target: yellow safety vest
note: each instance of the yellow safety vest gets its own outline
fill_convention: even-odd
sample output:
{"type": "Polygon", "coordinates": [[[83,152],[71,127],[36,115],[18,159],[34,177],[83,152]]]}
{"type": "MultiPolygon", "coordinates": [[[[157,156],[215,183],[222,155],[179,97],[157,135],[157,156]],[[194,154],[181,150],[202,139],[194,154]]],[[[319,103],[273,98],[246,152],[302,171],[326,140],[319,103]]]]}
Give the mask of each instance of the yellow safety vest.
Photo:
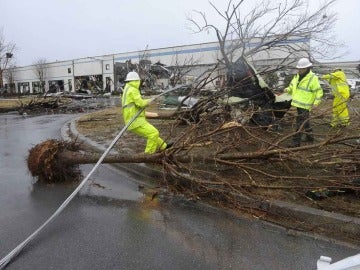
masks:
{"type": "MultiPolygon", "coordinates": [[[[140,86],[140,81],[131,81],[126,83],[123,93],[122,98],[122,108],[123,118],[126,125],[140,109],[146,107],[149,101],[148,99],[142,99],[139,88],[140,86]]],[[[145,113],[145,109],[134,121],[130,126],[128,130],[134,129],[142,125],[146,122],[145,113]]]]}
{"type": "Polygon", "coordinates": [[[292,95],[292,101],[291,106],[297,107],[309,110],[311,109],[313,105],[318,105],[321,101],[323,95],[323,91],[320,85],[318,77],[311,71],[299,82],[299,74],[295,75],[290,83],[289,87],[287,89],[288,93],[292,95]]]}

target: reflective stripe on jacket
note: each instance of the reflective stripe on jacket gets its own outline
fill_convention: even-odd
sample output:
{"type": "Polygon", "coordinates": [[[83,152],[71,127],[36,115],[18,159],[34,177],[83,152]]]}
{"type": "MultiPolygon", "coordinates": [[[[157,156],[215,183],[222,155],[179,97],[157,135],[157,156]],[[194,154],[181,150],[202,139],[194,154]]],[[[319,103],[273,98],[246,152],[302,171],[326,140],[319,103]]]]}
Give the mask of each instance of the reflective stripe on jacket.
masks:
{"type": "Polygon", "coordinates": [[[326,74],[321,77],[321,78],[326,80],[329,82],[333,89],[334,93],[335,96],[339,94],[346,100],[348,99],[350,95],[350,91],[345,74],[342,70],[339,70],[332,73],[326,74]]]}
{"type": "MultiPolygon", "coordinates": [[[[137,113],[140,108],[145,108],[148,104],[149,100],[145,99],[142,99],[139,88],[140,86],[140,81],[131,81],[126,83],[122,97],[122,108],[123,118],[126,125],[133,117],[137,113]]],[[[142,125],[146,122],[145,113],[145,109],[134,121],[130,126],[129,130],[136,128],[142,125]]]]}
{"type": "Polygon", "coordinates": [[[299,83],[299,74],[296,74],[293,78],[288,88],[288,93],[292,95],[292,101],[291,106],[297,107],[309,110],[311,109],[313,105],[318,105],[321,101],[323,95],[323,91],[320,85],[318,77],[310,70],[309,72],[299,83]]]}

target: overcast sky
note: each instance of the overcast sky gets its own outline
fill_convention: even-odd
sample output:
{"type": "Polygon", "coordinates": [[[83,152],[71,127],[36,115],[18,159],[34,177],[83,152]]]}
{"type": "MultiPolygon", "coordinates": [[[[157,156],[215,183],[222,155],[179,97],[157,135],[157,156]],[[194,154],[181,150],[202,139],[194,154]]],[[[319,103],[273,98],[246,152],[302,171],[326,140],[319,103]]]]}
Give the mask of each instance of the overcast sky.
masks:
{"type": "MultiPolygon", "coordinates": [[[[216,22],[216,17],[208,0],[67,0],[0,0],[0,27],[6,40],[14,42],[17,46],[17,50],[14,55],[18,66],[31,65],[39,59],[43,58],[50,62],[54,61],[132,51],[143,50],[147,47],[151,49],[212,41],[216,41],[216,37],[210,34],[195,34],[190,31],[187,17],[194,10],[203,11],[216,22]]],[[[348,53],[340,60],[360,60],[360,33],[359,28],[360,0],[339,0],[332,10],[338,13],[338,19],[335,32],[338,39],[346,44],[348,53]]],[[[212,0],[214,4],[222,10],[226,9],[227,0],[212,0]]],[[[322,0],[312,0],[312,2],[321,1],[322,0]]]]}

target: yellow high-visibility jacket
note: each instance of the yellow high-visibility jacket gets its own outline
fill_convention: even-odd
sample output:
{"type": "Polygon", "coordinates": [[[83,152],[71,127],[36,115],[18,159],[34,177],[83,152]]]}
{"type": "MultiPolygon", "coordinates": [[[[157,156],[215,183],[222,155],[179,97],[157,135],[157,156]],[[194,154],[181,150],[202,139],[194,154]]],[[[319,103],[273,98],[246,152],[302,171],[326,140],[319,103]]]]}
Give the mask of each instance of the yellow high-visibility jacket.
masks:
{"type": "Polygon", "coordinates": [[[287,92],[292,95],[292,101],[291,106],[297,107],[309,110],[311,109],[313,105],[318,105],[321,101],[323,95],[323,91],[320,85],[318,77],[311,71],[299,82],[299,74],[295,75],[287,88],[287,92]]]}
{"type": "Polygon", "coordinates": [[[342,70],[337,70],[335,72],[323,75],[321,78],[327,80],[333,88],[334,93],[333,93],[335,96],[340,95],[346,100],[348,99],[350,95],[350,91],[345,74],[342,70]]]}
{"type": "MultiPolygon", "coordinates": [[[[140,109],[147,106],[149,102],[149,99],[142,99],[139,88],[140,86],[140,81],[128,81],[125,86],[122,97],[122,108],[123,118],[126,125],[140,109]]],[[[146,122],[145,113],[145,109],[134,121],[129,127],[128,130],[134,129],[142,125],[146,122]]]]}

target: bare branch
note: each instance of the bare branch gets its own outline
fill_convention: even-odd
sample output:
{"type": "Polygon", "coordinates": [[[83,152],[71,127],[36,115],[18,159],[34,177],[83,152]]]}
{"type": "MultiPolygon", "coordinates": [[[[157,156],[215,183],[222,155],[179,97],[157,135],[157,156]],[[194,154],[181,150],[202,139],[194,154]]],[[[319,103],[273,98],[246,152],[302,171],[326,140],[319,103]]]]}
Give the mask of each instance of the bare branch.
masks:
{"type": "Polygon", "coordinates": [[[40,83],[39,87],[40,87],[42,93],[45,93],[45,85],[47,73],[47,60],[43,58],[39,58],[34,64],[34,71],[40,83]]]}
{"type": "Polygon", "coordinates": [[[3,29],[0,29],[0,88],[4,87],[3,86],[3,73],[7,68],[13,60],[13,54],[16,48],[16,45],[12,42],[7,42],[3,33],[3,29]]]}

